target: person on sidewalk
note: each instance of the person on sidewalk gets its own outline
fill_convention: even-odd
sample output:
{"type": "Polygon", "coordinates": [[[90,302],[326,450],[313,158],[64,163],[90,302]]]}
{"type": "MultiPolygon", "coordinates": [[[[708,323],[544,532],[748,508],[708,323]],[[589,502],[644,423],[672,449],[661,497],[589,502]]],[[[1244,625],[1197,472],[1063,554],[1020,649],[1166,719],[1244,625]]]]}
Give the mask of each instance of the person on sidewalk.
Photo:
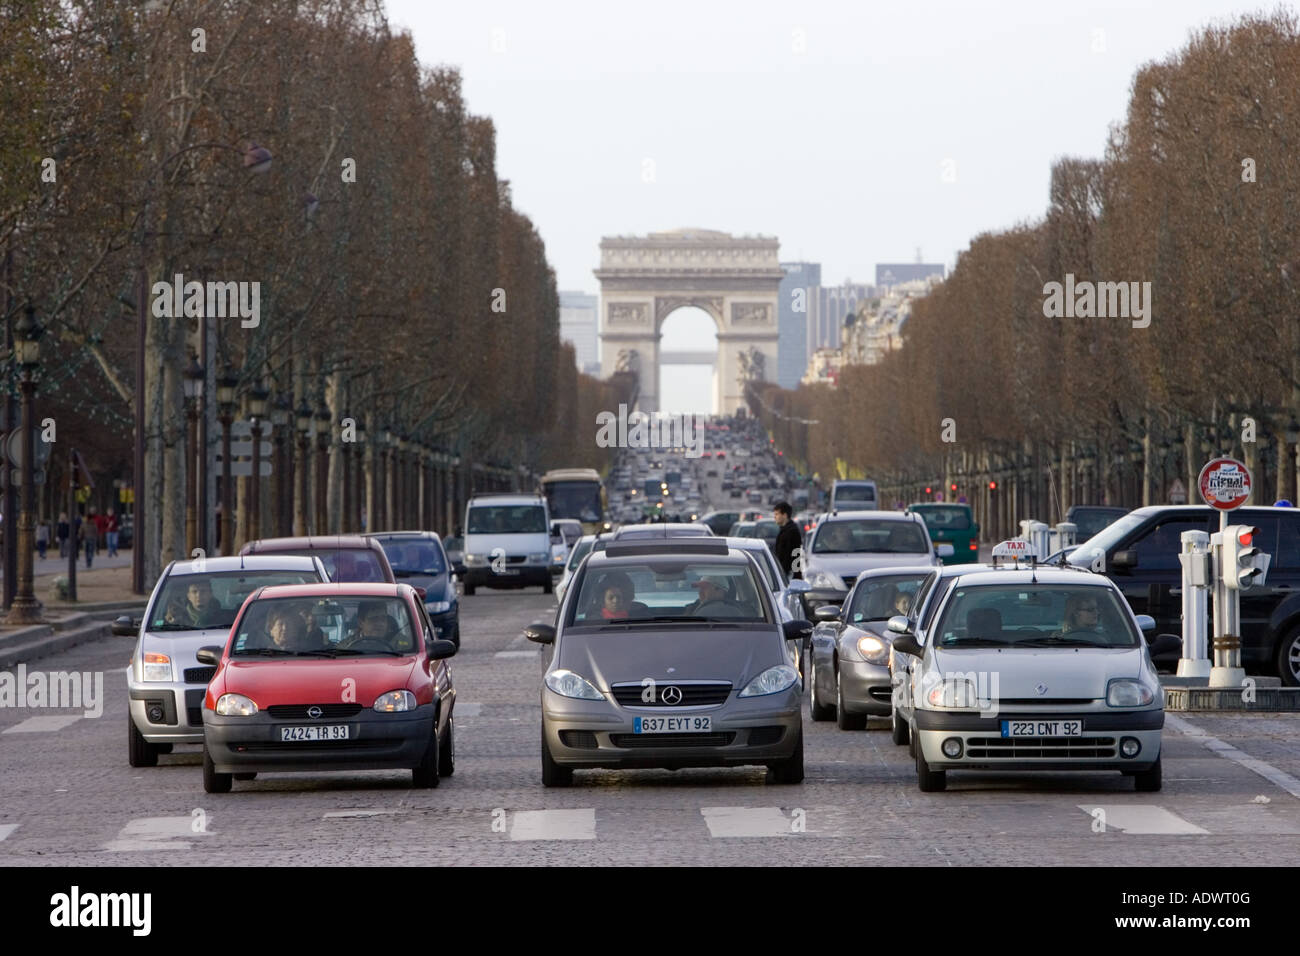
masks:
{"type": "Polygon", "coordinates": [[[90,520],[94,524],[96,532],[95,549],[97,555],[100,547],[104,546],[106,539],[107,522],[105,516],[92,507],[90,510],[90,520]]]}
{"type": "Polygon", "coordinates": [[[39,522],[35,530],[36,540],[36,546],[40,559],[45,560],[49,539],[49,525],[45,522],[39,522]]]}
{"type": "Polygon", "coordinates": [[[58,520],[56,532],[59,546],[60,557],[65,558],[68,556],[68,542],[70,529],[68,519],[66,512],[61,512],[58,520]]]}
{"type": "Polygon", "coordinates": [[[87,569],[91,568],[98,541],[98,532],[95,522],[92,508],[92,514],[79,522],[87,569]]]}
{"type": "Polygon", "coordinates": [[[105,518],[105,522],[106,538],[109,557],[117,556],[118,550],[119,522],[114,509],[109,509],[105,518]]]}

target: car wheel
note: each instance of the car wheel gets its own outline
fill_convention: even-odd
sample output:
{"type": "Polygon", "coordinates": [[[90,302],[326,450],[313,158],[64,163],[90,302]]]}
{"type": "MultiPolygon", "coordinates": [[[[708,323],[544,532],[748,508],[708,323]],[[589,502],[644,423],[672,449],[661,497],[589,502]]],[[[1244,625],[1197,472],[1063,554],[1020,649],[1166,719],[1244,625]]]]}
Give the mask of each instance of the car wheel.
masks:
{"type": "Polygon", "coordinates": [[[562,766],[556,763],[551,756],[545,737],[545,728],[543,727],[541,744],[542,778],[543,785],[550,788],[567,787],[571,786],[573,781],[573,770],[562,766]]]}
{"type": "Polygon", "coordinates": [[[171,743],[160,743],[152,745],[159,755],[169,754],[173,753],[173,749],[174,745],[171,743]]]}
{"type": "Polygon", "coordinates": [[[915,758],[918,786],[922,792],[938,792],[946,790],[946,771],[932,771],[925,760],[923,753],[920,747],[914,744],[915,758]]]}
{"type": "Polygon", "coordinates": [[[791,757],[768,765],[773,781],[779,784],[800,784],[804,779],[804,755],[802,729],[800,730],[797,742],[791,757]]]}
{"type": "Polygon", "coordinates": [[[1147,769],[1133,774],[1136,792],[1156,792],[1162,790],[1162,775],[1161,758],[1157,757],[1156,762],[1147,769]]]}
{"type": "Polygon", "coordinates": [[[866,715],[849,713],[845,706],[842,684],[840,677],[840,673],[837,668],[836,677],[837,701],[836,706],[836,721],[839,729],[849,731],[864,730],[868,719],[866,715]]]}
{"type": "Polygon", "coordinates": [[[439,772],[441,776],[448,777],[453,775],[455,767],[454,717],[449,717],[447,730],[441,748],[439,759],[439,772]]]}
{"type": "Polygon", "coordinates": [[[908,743],[910,738],[909,728],[907,724],[899,719],[896,709],[891,709],[891,740],[896,745],[903,745],[908,743]]]}
{"type": "Polygon", "coordinates": [[[543,594],[552,594],[554,590],[554,585],[552,580],[548,578],[542,587],[543,587],[543,594]]]}
{"type": "Polygon", "coordinates": [[[205,744],[203,751],[203,784],[205,793],[229,793],[232,788],[232,773],[217,773],[210,754],[205,744]]]}
{"type": "Polygon", "coordinates": [[[817,691],[815,665],[810,658],[809,664],[810,674],[809,678],[810,694],[810,713],[813,721],[821,722],[830,720],[834,715],[834,708],[823,705],[819,702],[817,691]]]}
{"type": "Polygon", "coordinates": [[[1284,686],[1300,686],[1300,627],[1295,627],[1280,640],[1276,658],[1277,670],[1284,686]]]}
{"type": "Polygon", "coordinates": [[[128,750],[129,766],[134,767],[152,767],[157,765],[158,759],[158,750],[155,746],[148,743],[136,727],[132,718],[128,715],[128,750]]]}
{"type": "Polygon", "coordinates": [[[233,780],[244,781],[249,781],[254,780],[257,776],[257,772],[238,772],[232,774],[233,780]]]}
{"type": "Polygon", "coordinates": [[[441,741],[437,732],[437,726],[436,721],[420,765],[412,769],[412,779],[414,787],[423,789],[436,788],[439,783],[439,762],[441,747],[441,741]]]}
{"type": "Polygon", "coordinates": [[[458,649],[460,648],[460,637],[459,624],[457,623],[454,629],[451,639],[458,649]]]}

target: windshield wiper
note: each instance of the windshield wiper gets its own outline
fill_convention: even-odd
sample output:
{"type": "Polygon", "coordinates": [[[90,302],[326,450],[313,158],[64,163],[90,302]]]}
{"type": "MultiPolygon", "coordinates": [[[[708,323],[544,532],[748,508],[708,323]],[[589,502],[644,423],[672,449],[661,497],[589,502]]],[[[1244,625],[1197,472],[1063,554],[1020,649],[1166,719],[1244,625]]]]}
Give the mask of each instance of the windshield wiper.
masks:
{"type": "Polygon", "coordinates": [[[153,632],[193,631],[208,630],[229,630],[230,624],[223,625],[219,624],[197,625],[178,623],[164,623],[157,625],[150,626],[146,629],[153,632]]]}
{"type": "Polygon", "coordinates": [[[297,656],[295,652],[284,650],[279,648],[267,647],[257,647],[255,648],[247,648],[234,652],[233,656],[297,656]]]}
{"type": "Polygon", "coordinates": [[[307,652],[303,652],[331,657],[344,656],[378,655],[395,656],[409,656],[410,652],[403,652],[389,649],[377,650],[362,650],[354,648],[333,648],[335,649],[307,652]]]}
{"type": "Polygon", "coordinates": [[[1102,642],[1076,637],[1060,636],[1052,636],[1051,635],[1013,642],[1019,646],[1112,646],[1102,642]]]}
{"type": "Polygon", "coordinates": [[[990,638],[974,638],[967,637],[948,641],[942,641],[939,646],[946,648],[952,648],[966,646],[993,647],[998,647],[1011,646],[1011,642],[990,638]]]}

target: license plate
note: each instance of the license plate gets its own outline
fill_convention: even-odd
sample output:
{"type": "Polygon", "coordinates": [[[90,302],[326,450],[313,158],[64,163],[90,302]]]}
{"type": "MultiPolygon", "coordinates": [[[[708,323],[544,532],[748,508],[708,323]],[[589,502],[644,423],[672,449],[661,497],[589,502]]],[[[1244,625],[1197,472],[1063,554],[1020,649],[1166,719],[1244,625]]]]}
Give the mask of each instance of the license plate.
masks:
{"type": "Polygon", "coordinates": [[[517,575],[521,572],[516,568],[507,568],[496,572],[494,572],[500,575],[517,575]]]}
{"type": "Polygon", "coordinates": [[[640,717],[634,718],[634,733],[639,734],[672,733],[702,733],[711,731],[711,716],[676,716],[674,717],[640,717]]]}
{"type": "Polygon", "coordinates": [[[281,742],[292,741],[349,740],[349,725],[317,725],[315,726],[296,726],[280,728],[280,738],[281,742]]]}
{"type": "Polygon", "coordinates": [[[1002,720],[1001,725],[1001,737],[1076,737],[1083,735],[1083,720],[1002,720]]]}

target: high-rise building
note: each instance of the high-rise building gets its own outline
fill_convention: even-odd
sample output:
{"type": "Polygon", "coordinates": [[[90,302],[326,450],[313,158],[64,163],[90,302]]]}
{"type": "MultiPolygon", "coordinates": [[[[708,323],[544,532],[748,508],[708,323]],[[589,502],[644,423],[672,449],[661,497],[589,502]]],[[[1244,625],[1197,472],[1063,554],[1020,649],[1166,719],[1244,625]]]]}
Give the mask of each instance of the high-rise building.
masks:
{"type": "Polygon", "coordinates": [[[837,349],[841,346],[843,326],[846,317],[856,313],[860,305],[870,299],[875,291],[871,285],[847,282],[837,286],[823,286],[818,288],[809,309],[806,353],[802,363],[805,369],[816,351],[820,349],[837,349]]]}
{"type": "Polygon", "coordinates": [[[821,279],[821,264],[804,262],[780,263],[785,275],[779,287],[777,381],[781,388],[790,389],[797,388],[806,368],[808,360],[809,313],[815,308],[813,304],[821,279]]]}
{"type": "Polygon", "coordinates": [[[907,282],[926,279],[936,275],[941,281],[945,275],[945,266],[940,263],[915,263],[888,263],[876,265],[876,286],[881,289],[907,282]]]}
{"type": "Polygon", "coordinates": [[[600,378],[602,373],[600,361],[598,337],[599,300],[597,295],[571,291],[560,291],[560,338],[574,345],[576,364],[579,371],[600,378]]]}

